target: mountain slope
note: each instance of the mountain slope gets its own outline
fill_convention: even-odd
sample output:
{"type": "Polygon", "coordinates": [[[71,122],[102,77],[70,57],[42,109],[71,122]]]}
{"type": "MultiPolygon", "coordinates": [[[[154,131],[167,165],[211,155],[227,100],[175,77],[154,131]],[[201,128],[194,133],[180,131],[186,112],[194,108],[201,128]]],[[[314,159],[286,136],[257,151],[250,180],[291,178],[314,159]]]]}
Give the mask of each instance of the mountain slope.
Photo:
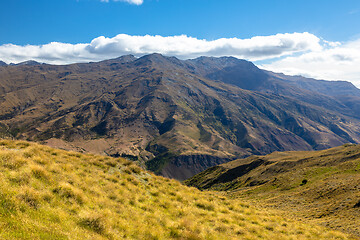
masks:
{"type": "Polygon", "coordinates": [[[153,54],[138,58],[131,55],[95,63],[56,66],[43,64],[34,66],[25,65],[0,67],[0,136],[39,141],[55,147],[73,150],[106,154],[113,156],[124,156],[136,160],[158,174],[179,179],[185,179],[209,167],[235,159],[253,154],[267,154],[274,151],[323,149],[347,143],[360,143],[360,121],[356,113],[348,106],[357,106],[357,100],[349,96],[347,105],[338,99],[296,87],[259,69],[250,62],[233,58],[203,58],[183,61],[173,57],[165,57],[159,54],[153,54]]]}
{"type": "Polygon", "coordinates": [[[325,95],[336,96],[343,96],[347,95],[360,97],[360,90],[353,85],[352,83],[344,81],[332,81],[318,80],[310,78],[306,78],[301,76],[289,76],[279,73],[275,73],[267,71],[268,74],[272,76],[280,79],[300,88],[308,90],[317,92],[325,95]]]}
{"type": "Polygon", "coordinates": [[[12,63],[10,63],[10,65],[21,66],[21,65],[34,66],[43,64],[33,60],[28,60],[28,61],[21,62],[16,64],[12,63]]]}
{"type": "Polygon", "coordinates": [[[287,76],[283,74],[269,72],[267,71],[269,75],[295,87],[310,91],[315,92],[319,94],[329,96],[336,100],[340,103],[345,106],[343,113],[347,115],[360,116],[360,110],[358,106],[360,99],[360,90],[353,85],[349,82],[343,81],[332,81],[318,80],[310,78],[306,78],[301,76],[287,76]]]}
{"type": "Polygon", "coordinates": [[[360,236],[360,164],[360,146],[348,144],[340,147],[314,152],[277,152],[264,156],[254,156],[244,159],[240,159],[211,168],[186,181],[187,185],[197,187],[201,189],[208,189],[226,191],[231,195],[260,202],[262,206],[279,209],[302,219],[309,219],[316,223],[351,233],[360,236]]]}
{"type": "Polygon", "coordinates": [[[32,143],[16,141],[0,141],[0,227],[0,239],[7,239],[240,239],[347,239],[351,238],[342,233],[286,219],[268,211],[258,210],[238,200],[232,200],[214,193],[201,191],[181,185],[179,182],[159,177],[144,171],[134,164],[121,158],[114,158],[63,151],[32,143]]]}

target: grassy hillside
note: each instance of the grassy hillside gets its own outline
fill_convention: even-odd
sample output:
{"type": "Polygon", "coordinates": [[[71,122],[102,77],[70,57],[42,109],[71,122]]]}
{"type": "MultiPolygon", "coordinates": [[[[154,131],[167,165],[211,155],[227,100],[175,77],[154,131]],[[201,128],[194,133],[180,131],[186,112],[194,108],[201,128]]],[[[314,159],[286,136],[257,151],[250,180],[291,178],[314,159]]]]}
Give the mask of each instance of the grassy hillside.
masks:
{"type": "Polygon", "coordinates": [[[305,219],[309,221],[360,236],[360,145],[347,144],[342,146],[326,150],[313,152],[277,152],[264,156],[255,156],[237,160],[211,168],[186,181],[186,184],[200,188],[224,191],[233,197],[251,201],[255,204],[274,209],[278,209],[299,219],[305,219]]]}
{"type": "Polygon", "coordinates": [[[194,188],[183,186],[180,182],[159,177],[144,171],[132,163],[124,159],[82,154],[60,150],[27,142],[2,140],[0,146],[0,239],[262,239],[349,239],[345,234],[285,219],[270,211],[258,210],[238,200],[230,199],[214,192],[202,192],[194,188]]]}

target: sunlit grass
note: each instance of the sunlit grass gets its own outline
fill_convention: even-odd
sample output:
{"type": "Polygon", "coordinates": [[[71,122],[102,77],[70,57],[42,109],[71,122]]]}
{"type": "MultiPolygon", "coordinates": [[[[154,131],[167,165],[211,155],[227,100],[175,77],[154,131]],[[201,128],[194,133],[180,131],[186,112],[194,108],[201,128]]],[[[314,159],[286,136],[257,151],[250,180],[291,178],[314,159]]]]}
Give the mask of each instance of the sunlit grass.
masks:
{"type": "Polygon", "coordinates": [[[58,150],[32,143],[17,141],[5,141],[0,141],[0,239],[347,239],[347,235],[319,227],[288,220],[271,212],[256,209],[236,199],[229,199],[217,193],[211,192],[202,192],[194,188],[187,187],[176,181],[156,176],[143,170],[135,164],[124,159],[82,154],[58,150]]]}

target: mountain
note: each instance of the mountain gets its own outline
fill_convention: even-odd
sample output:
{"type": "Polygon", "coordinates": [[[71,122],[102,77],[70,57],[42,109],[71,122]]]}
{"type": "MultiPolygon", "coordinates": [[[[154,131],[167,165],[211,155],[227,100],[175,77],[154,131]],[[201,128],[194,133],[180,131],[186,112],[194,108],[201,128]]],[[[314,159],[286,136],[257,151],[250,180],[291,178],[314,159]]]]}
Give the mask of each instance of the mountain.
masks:
{"type": "Polygon", "coordinates": [[[257,209],[243,201],[231,199],[212,192],[202,192],[194,188],[189,188],[176,181],[157,176],[140,168],[135,164],[122,158],[116,158],[65,151],[23,141],[2,141],[0,143],[0,238],[5,240],[22,239],[169,239],[352,239],[349,235],[322,227],[288,219],[269,211],[257,209]]]}
{"type": "Polygon", "coordinates": [[[0,66],[5,66],[8,65],[4,62],[0,60],[0,66]]]}
{"type": "Polygon", "coordinates": [[[306,219],[312,222],[353,234],[360,238],[360,145],[347,144],[338,147],[320,151],[302,152],[277,152],[264,156],[254,156],[244,159],[240,159],[210,168],[185,181],[187,185],[203,189],[223,191],[236,198],[250,200],[264,207],[281,210],[287,215],[292,215],[300,219],[306,219]]]}
{"type": "Polygon", "coordinates": [[[360,93],[359,89],[355,87],[352,83],[344,81],[334,81],[318,80],[311,78],[307,78],[300,76],[289,76],[279,73],[274,73],[269,71],[265,71],[270,75],[287,82],[295,86],[308,90],[317,92],[325,95],[336,96],[345,96],[347,95],[359,97],[360,93]]]}
{"type": "Polygon", "coordinates": [[[269,72],[267,71],[270,75],[278,78],[285,82],[303,89],[315,92],[324,95],[330,96],[336,99],[346,106],[347,108],[351,110],[351,114],[356,114],[354,115],[359,116],[360,111],[358,103],[360,100],[360,93],[359,89],[355,87],[352,83],[344,81],[332,81],[318,80],[310,78],[306,78],[301,76],[287,76],[283,74],[269,72]]]}
{"type": "Polygon", "coordinates": [[[37,141],[56,147],[64,149],[126,157],[133,160],[137,160],[139,164],[158,174],[183,180],[212,166],[255,154],[267,154],[275,151],[324,149],[348,143],[360,143],[360,101],[356,95],[359,90],[349,83],[343,82],[334,85],[324,82],[334,92],[341,85],[344,93],[352,94],[338,97],[316,89],[312,91],[292,83],[292,78],[259,69],[251,62],[230,57],[215,58],[205,57],[189,60],[180,60],[174,57],[166,57],[159,54],[152,54],[137,58],[131,55],[105,61],[57,66],[47,64],[8,66],[0,68],[0,134],[4,137],[37,141]]]}
{"type": "Polygon", "coordinates": [[[36,61],[32,60],[28,60],[28,61],[21,62],[16,64],[12,63],[10,63],[10,65],[15,66],[21,66],[23,65],[32,66],[40,65],[43,64],[36,61]]]}

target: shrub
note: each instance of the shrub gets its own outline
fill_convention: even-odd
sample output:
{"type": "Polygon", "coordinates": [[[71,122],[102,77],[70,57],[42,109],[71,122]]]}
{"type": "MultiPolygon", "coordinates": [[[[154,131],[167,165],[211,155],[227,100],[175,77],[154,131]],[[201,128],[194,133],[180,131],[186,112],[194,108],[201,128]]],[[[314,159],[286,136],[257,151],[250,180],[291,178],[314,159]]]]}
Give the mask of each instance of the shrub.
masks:
{"type": "Polygon", "coordinates": [[[106,228],[105,218],[100,214],[96,212],[83,212],[80,214],[80,218],[79,223],[80,225],[93,231],[100,234],[104,233],[106,228]]]}
{"type": "Polygon", "coordinates": [[[302,186],[304,185],[307,184],[308,180],[307,179],[303,179],[301,184],[299,185],[302,186]]]}
{"type": "Polygon", "coordinates": [[[214,211],[215,209],[215,208],[212,204],[205,202],[197,202],[196,201],[195,206],[201,209],[202,209],[210,211],[214,211]]]}
{"type": "Polygon", "coordinates": [[[136,174],[140,174],[142,170],[141,169],[141,168],[135,165],[130,165],[129,167],[131,171],[132,172],[136,174]]]}

